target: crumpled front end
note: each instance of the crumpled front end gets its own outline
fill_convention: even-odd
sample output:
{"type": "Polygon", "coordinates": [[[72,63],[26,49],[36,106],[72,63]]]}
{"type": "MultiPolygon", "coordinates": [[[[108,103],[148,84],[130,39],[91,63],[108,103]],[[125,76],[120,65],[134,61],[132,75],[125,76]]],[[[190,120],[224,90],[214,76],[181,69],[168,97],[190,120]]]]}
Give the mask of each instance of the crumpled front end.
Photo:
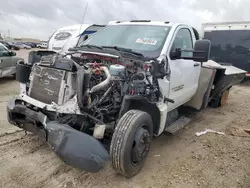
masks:
{"type": "Polygon", "coordinates": [[[7,109],[8,121],[12,124],[21,128],[27,131],[35,134],[47,141],[47,142],[55,153],[57,154],[59,158],[67,164],[80,169],[90,172],[97,172],[103,168],[104,168],[105,164],[109,159],[109,155],[107,151],[104,147],[98,140],[93,137],[72,128],[69,125],[60,123],[57,121],[50,121],[46,115],[40,111],[33,110],[22,104],[22,100],[18,98],[13,98],[8,102],[7,109]]]}

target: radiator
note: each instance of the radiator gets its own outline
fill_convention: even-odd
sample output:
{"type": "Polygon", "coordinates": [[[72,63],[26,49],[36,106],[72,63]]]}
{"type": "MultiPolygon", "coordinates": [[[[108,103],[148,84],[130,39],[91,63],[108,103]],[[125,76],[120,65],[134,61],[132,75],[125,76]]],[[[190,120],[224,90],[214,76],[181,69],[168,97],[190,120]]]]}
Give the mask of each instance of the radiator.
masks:
{"type": "Polygon", "coordinates": [[[63,70],[53,69],[53,68],[38,66],[39,65],[35,66],[34,66],[32,71],[31,78],[31,84],[29,90],[29,96],[40,101],[45,103],[50,104],[53,102],[57,104],[62,104],[63,102],[64,95],[65,89],[65,85],[67,82],[67,72],[63,70]]]}

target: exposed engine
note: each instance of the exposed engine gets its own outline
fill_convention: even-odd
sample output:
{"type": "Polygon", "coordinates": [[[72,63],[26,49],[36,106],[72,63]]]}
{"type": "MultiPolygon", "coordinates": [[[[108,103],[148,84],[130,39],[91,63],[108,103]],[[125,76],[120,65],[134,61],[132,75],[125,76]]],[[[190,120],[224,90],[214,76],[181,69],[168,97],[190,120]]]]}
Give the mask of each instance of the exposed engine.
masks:
{"type": "Polygon", "coordinates": [[[47,104],[52,104],[54,103],[61,106],[69,101],[75,96],[77,97],[77,101],[81,114],[70,114],[64,113],[55,114],[52,116],[63,123],[66,123],[79,130],[92,133],[93,129],[96,125],[109,125],[111,128],[115,124],[119,114],[124,96],[127,95],[139,95],[151,102],[157,102],[159,97],[159,92],[157,83],[155,83],[150,74],[150,66],[143,61],[142,60],[126,59],[118,57],[108,57],[101,55],[75,53],[69,58],[56,55],[48,56],[44,56],[39,63],[34,64],[29,77],[30,83],[27,93],[30,97],[47,104]]]}

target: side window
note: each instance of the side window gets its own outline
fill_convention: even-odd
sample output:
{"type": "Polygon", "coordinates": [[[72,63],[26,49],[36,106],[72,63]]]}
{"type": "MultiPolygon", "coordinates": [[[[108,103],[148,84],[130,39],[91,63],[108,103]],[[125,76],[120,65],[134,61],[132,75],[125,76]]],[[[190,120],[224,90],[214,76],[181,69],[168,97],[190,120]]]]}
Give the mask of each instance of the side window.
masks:
{"type": "MultiPolygon", "coordinates": [[[[189,29],[185,28],[183,28],[178,31],[172,47],[171,50],[172,51],[176,50],[174,49],[188,50],[192,50],[193,48],[193,43],[191,33],[189,29]]],[[[192,57],[192,52],[182,52],[182,56],[188,57],[192,57]]]]}

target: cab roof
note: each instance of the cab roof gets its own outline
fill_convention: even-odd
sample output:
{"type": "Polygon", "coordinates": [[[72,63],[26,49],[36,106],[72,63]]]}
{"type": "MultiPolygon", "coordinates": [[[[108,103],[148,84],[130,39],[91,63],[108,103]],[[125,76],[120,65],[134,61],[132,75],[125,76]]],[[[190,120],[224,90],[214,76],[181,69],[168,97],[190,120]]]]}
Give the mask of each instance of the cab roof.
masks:
{"type": "Polygon", "coordinates": [[[132,20],[128,21],[118,20],[114,20],[116,21],[111,21],[107,24],[110,25],[151,25],[168,26],[185,25],[187,24],[178,23],[174,23],[167,21],[161,21],[145,20],[132,20]]]}
{"type": "Polygon", "coordinates": [[[186,26],[193,29],[193,30],[195,34],[196,39],[198,40],[200,38],[199,35],[198,31],[193,27],[189,25],[182,23],[174,23],[167,21],[161,21],[145,20],[133,20],[129,21],[115,20],[116,21],[111,21],[106,25],[149,25],[164,26],[168,26],[172,28],[173,30],[179,26],[186,26]]]}
{"type": "Polygon", "coordinates": [[[110,21],[108,25],[136,25],[140,24],[145,25],[169,25],[167,26],[173,25],[169,22],[167,21],[163,22],[165,21],[159,21],[143,20],[136,20],[126,21],[118,20],[116,21],[110,21]]]}

